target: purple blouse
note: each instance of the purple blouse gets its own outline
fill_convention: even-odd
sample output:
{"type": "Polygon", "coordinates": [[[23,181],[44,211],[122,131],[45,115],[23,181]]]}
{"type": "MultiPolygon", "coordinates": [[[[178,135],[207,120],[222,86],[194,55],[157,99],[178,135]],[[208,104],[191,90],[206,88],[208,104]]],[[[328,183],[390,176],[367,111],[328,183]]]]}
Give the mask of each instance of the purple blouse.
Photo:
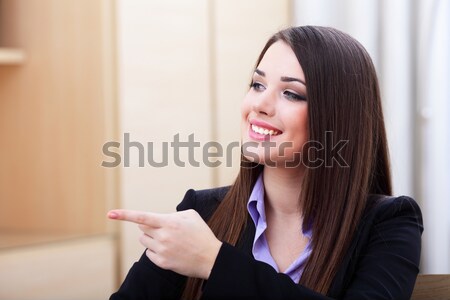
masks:
{"type": "MultiPolygon", "coordinates": [[[[255,259],[270,264],[278,273],[279,271],[278,266],[271,255],[269,247],[264,233],[267,227],[265,212],[264,197],[264,189],[263,176],[262,173],[257,180],[248,201],[247,208],[250,215],[255,225],[256,230],[253,245],[252,252],[255,259]]],[[[311,252],[311,229],[303,230],[303,235],[307,237],[309,241],[302,253],[300,253],[296,260],[284,271],[294,282],[298,282],[303,272],[304,267],[311,252]]]]}

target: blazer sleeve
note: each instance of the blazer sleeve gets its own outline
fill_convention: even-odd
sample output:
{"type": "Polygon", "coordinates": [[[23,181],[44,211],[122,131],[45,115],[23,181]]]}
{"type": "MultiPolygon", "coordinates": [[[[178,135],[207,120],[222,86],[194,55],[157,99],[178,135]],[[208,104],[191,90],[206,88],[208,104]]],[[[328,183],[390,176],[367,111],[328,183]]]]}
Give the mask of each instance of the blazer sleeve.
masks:
{"type": "MultiPolygon", "coordinates": [[[[157,300],[180,299],[186,281],[186,277],[172,271],[162,269],[153,263],[146,255],[144,250],[144,252],[138,261],[133,264],[119,290],[110,296],[110,300],[149,300],[147,299],[157,300]]],[[[186,210],[194,207],[195,199],[195,192],[192,190],[188,190],[181,203],[177,206],[177,210],[186,210]]]]}
{"type": "Polygon", "coordinates": [[[420,208],[414,200],[408,197],[403,196],[380,203],[379,212],[373,222],[367,245],[358,257],[359,261],[356,266],[356,273],[350,285],[345,291],[344,299],[410,299],[419,270],[421,250],[421,235],[423,231],[423,222],[420,208]]]}
{"type": "MultiPolygon", "coordinates": [[[[369,235],[358,254],[351,259],[356,261],[354,270],[346,273],[346,285],[340,287],[341,291],[336,299],[409,299],[411,295],[419,269],[422,226],[422,219],[419,207],[413,200],[407,197],[400,197],[377,206],[376,215],[369,224],[369,235]]],[[[287,275],[278,273],[269,265],[259,261],[227,243],[223,243],[215,262],[209,278],[203,289],[203,299],[299,299],[332,299],[293,282],[287,275]]]]}

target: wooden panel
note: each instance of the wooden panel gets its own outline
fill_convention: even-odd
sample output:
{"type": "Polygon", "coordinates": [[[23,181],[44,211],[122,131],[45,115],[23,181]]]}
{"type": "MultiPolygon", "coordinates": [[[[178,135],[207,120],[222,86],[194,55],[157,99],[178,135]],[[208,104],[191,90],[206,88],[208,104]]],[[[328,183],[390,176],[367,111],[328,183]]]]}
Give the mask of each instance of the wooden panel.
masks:
{"type": "Polygon", "coordinates": [[[450,299],[450,274],[441,274],[437,275],[431,274],[423,274],[418,276],[411,300],[433,300],[437,299],[442,300],[446,300],[450,299]]]}
{"type": "Polygon", "coordinates": [[[116,252],[113,239],[109,236],[99,236],[95,237],[52,243],[31,247],[18,247],[0,250],[0,299],[21,300],[33,300],[37,299],[56,300],[80,300],[107,299],[115,289],[115,277],[117,264],[115,260],[116,252]]]}
{"type": "MultiPolygon", "coordinates": [[[[287,0],[278,1],[264,0],[250,0],[246,1],[232,0],[216,0],[213,9],[213,19],[215,30],[211,42],[215,52],[214,62],[216,76],[215,89],[216,104],[214,113],[217,117],[216,121],[217,134],[216,138],[224,147],[235,141],[240,142],[241,135],[240,128],[241,121],[240,106],[249,86],[253,68],[259,54],[268,38],[277,31],[290,25],[291,13],[290,9],[291,1],[287,0]]],[[[240,156],[240,148],[234,148],[232,166],[226,167],[225,162],[218,170],[215,185],[227,185],[232,183],[236,176],[239,168],[240,156]]]]}
{"type": "Polygon", "coordinates": [[[108,174],[115,171],[102,168],[102,145],[111,135],[112,112],[104,107],[114,107],[115,103],[110,82],[114,73],[105,73],[112,63],[108,36],[111,31],[109,5],[107,1],[2,0],[0,14],[0,45],[23,48],[27,54],[27,61],[19,66],[10,67],[0,66],[0,134],[1,138],[0,159],[0,229],[13,231],[33,230],[57,234],[63,232],[92,234],[105,231],[107,227],[105,213],[114,195],[107,191],[112,181],[108,179],[108,174]]]}

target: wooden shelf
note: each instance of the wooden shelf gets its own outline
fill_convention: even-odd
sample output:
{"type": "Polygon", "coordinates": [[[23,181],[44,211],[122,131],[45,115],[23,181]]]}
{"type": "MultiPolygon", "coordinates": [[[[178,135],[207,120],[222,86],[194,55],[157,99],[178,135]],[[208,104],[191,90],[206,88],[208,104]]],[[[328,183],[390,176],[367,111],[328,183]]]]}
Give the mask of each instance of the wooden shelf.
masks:
{"type": "Polygon", "coordinates": [[[10,48],[0,47],[0,65],[18,65],[22,64],[25,60],[25,53],[22,49],[14,48],[10,48]]]}
{"type": "MultiPolygon", "coordinates": [[[[12,248],[17,247],[32,246],[44,244],[53,242],[70,240],[80,238],[87,237],[90,235],[85,235],[70,233],[65,233],[43,232],[10,231],[6,231],[0,230],[0,252],[3,250],[12,248]]],[[[93,234],[89,236],[96,236],[93,234]]]]}

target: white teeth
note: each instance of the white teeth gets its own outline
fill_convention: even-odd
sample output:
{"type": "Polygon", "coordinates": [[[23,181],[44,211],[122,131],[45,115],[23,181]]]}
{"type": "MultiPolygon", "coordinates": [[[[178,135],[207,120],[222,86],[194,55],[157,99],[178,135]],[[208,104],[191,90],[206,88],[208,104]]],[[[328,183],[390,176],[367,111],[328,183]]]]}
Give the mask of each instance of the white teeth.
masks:
{"type": "Polygon", "coordinates": [[[251,127],[254,132],[264,135],[268,135],[272,136],[273,135],[278,135],[279,133],[278,131],[274,130],[270,130],[259,127],[253,124],[252,123],[251,127]]]}

